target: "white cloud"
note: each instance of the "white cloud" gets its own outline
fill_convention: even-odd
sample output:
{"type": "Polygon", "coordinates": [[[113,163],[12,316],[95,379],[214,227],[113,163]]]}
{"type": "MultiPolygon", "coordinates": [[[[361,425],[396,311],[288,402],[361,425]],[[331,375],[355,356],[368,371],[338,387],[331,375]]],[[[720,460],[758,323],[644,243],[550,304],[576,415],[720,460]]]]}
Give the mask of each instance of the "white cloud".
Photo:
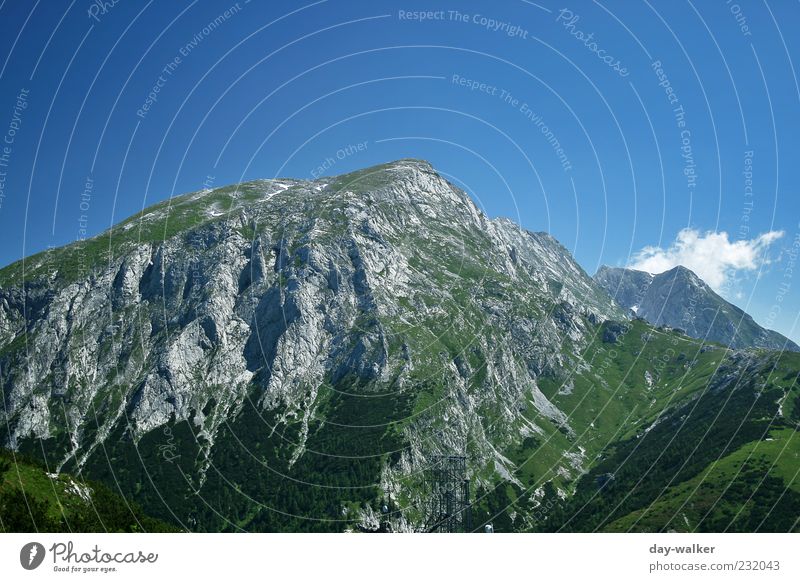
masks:
{"type": "Polygon", "coordinates": [[[770,231],[750,240],[738,240],[731,242],[727,232],[702,232],[687,227],[679,232],[675,241],[667,248],[647,246],[634,256],[629,267],[655,274],[664,272],[680,264],[693,271],[710,286],[719,292],[725,291],[739,271],[755,271],[762,265],[769,263],[765,252],[773,243],[784,235],[784,231],[770,231]]]}

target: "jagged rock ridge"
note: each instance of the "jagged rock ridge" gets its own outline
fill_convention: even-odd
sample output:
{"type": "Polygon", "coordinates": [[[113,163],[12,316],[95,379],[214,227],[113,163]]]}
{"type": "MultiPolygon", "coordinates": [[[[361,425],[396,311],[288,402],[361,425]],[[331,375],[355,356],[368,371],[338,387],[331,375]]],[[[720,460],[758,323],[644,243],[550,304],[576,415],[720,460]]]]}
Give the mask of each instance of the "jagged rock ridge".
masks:
{"type": "Polygon", "coordinates": [[[718,342],[734,348],[745,348],[756,347],[769,349],[799,351],[800,347],[779,333],[759,326],[750,315],[722,298],[694,273],[685,267],[679,266],[657,275],[631,269],[602,266],[594,276],[595,281],[601,286],[624,308],[632,310],[634,314],[656,325],[665,325],[683,330],[692,337],[712,342],[718,342]]]}

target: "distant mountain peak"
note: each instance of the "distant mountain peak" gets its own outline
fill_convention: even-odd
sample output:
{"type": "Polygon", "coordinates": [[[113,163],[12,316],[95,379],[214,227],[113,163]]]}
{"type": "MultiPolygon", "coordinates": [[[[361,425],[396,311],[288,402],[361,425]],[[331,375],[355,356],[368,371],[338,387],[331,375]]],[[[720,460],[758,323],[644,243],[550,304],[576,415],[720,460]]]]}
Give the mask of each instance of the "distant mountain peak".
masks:
{"type": "Polygon", "coordinates": [[[618,304],[655,325],[665,325],[683,330],[690,336],[708,341],[717,342],[736,348],[763,348],[781,350],[800,351],[800,347],[790,340],[777,332],[763,328],[755,322],[751,316],[719,295],[693,271],[681,264],[665,272],[654,274],[622,267],[601,267],[594,276],[595,281],[611,295],[618,304]]]}

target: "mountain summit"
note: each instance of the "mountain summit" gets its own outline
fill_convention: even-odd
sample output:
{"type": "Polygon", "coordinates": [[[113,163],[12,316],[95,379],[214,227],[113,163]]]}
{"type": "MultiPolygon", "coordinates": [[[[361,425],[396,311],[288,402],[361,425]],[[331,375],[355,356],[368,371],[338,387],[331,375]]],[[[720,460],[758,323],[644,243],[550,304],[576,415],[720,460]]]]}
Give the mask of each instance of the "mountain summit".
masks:
{"type": "MultiPolygon", "coordinates": [[[[690,406],[713,410],[728,406],[725,422],[682,477],[690,480],[709,463],[764,434],[763,418],[774,418],[778,429],[792,425],[797,389],[788,379],[800,369],[800,362],[784,354],[733,355],[674,332],[632,320],[551,235],[528,232],[507,219],[491,220],[425,161],[403,160],[343,175],[311,181],[289,179],[261,180],[187,194],[155,205],[94,238],[35,255],[0,270],[0,379],[5,407],[0,411],[0,443],[45,461],[51,468],[108,483],[158,518],[195,531],[326,531],[359,530],[429,531],[435,528],[430,475],[442,458],[462,458],[475,528],[492,521],[497,531],[578,528],[615,527],[673,483],[665,469],[638,495],[614,502],[618,492],[634,490],[642,464],[675,463],[715,419],[710,415],[693,415],[676,438],[675,428],[690,406]],[[601,500],[617,507],[616,515],[604,515],[586,500],[579,520],[569,504],[602,481],[616,462],[627,465],[601,500]],[[542,504],[555,509],[538,518],[542,504]],[[757,385],[763,398],[752,404],[757,385]]],[[[768,527],[784,527],[779,515],[768,527]]]]}
{"type": "Polygon", "coordinates": [[[602,266],[593,279],[602,287],[623,307],[655,325],[664,325],[683,330],[689,335],[702,340],[721,343],[734,348],[747,348],[754,347],[778,350],[799,351],[799,346],[779,333],[759,326],[750,315],[721,297],[694,273],[681,265],[657,275],[631,269],[602,266]]]}

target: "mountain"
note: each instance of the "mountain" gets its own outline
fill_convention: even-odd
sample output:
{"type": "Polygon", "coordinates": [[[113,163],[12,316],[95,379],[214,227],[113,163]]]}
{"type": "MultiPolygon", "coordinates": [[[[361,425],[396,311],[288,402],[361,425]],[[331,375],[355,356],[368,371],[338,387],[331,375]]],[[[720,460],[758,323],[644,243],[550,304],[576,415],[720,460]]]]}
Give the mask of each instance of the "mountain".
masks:
{"type": "MultiPolygon", "coordinates": [[[[261,531],[430,530],[437,494],[430,478],[445,457],[461,457],[470,487],[473,530],[493,522],[496,532],[556,529],[667,525],[668,519],[633,520],[631,516],[661,500],[658,489],[698,479],[717,460],[753,448],[767,456],[770,477],[785,485],[784,506],[800,499],[798,480],[790,478],[798,443],[787,436],[798,428],[800,354],[729,351],[630,318],[552,236],[525,231],[509,220],[486,218],[469,197],[420,160],[401,160],[341,176],[309,181],[287,179],[261,180],[192,193],[154,205],[97,237],[36,255],[0,270],[0,374],[4,403],[0,416],[0,443],[21,453],[42,458],[56,470],[113,484],[151,515],[192,531],[261,531]],[[569,504],[594,488],[600,501],[624,489],[641,494],[627,497],[614,524],[601,522],[608,508],[589,504],[591,516],[569,504]],[[638,483],[625,466],[680,477],[638,483]],[[786,440],[785,449],[759,449],[760,442],[786,440]],[[616,487],[598,487],[617,468],[616,487]],[[710,444],[691,453],[707,432],[710,444]],[[725,415],[692,414],[698,407],[725,415]],[[677,458],[693,462],[678,471],[677,458]]],[[[726,494],[742,508],[761,485],[750,483],[726,494]]],[[[758,528],[781,531],[798,527],[771,513],[758,528]]],[[[717,527],[712,517],[695,521],[696,528],[717,527]]],[[[733,514],[726,525],[744,528],[733,514]]]]}
{"type": "Polygon", "coordinates": [[[680,329],[692,337],[737,348],[757,347],[766,349],[800,351],[799,346],[779,333],[759,326],[747,313],[722,298],[694,273],[681,265],[657,275],[631,269],[602,266],[594,276],[594,280],[614,298],[620,306],[631,310],[638,316],[657,326],[667,326],[680,329]]]}

